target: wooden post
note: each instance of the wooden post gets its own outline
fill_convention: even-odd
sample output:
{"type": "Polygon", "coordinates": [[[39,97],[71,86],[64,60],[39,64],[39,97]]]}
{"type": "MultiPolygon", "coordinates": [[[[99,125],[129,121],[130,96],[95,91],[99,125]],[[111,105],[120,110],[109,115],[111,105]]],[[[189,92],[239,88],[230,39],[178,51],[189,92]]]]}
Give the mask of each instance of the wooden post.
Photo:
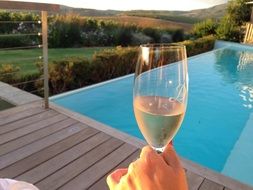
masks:
{"type": "Polygon", "coordinates": [[[44,95],[45,107],[46,109],[49,108],[49,94],[48,77],[48,33],[47,16],[47,11],[43,11],[41,12],[42,24],[42,35],[43,53],[43,57],[44,77],[44,95]]]}

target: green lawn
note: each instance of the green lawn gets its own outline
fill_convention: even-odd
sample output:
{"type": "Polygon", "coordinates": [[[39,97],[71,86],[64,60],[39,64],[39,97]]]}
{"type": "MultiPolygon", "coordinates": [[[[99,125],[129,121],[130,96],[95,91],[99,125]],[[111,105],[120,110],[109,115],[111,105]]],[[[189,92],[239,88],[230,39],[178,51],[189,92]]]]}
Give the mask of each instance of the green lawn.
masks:
{"type": "MultiPolygon", "coordinates": [[[[37,70],[36,63],[39,62],[38,56],[42,56],[42,49],[30,49],[28,50],[12,50],[0,51],[0,65],[3,64],[13,64],[19,67],[22,74],[26,74],[30,73],[37,72],[37,70]]],[[[78,56],[82,56],[90,59],[94,53],[95,52],[104,49],[109,48],[107,47],[93,47],[91,48],[67,48],[49,49],[49,62],[55,60],[59,60],[67,57],[78,56]]]]}

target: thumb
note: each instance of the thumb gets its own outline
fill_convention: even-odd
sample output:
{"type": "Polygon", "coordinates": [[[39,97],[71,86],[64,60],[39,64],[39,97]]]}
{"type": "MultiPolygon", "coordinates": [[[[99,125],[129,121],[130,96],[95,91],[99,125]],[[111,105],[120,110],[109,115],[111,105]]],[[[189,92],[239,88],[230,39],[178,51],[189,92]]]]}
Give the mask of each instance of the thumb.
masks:
{"type": "Polygon", "coordinates": [[[127,174],[128,170],[127,168],[121,168],[123,169],[118,169],[116,170],[107,177],[107,183],[110,189],[112,190],[116,188],[116,186],[120,181],[121,177],[127,174]]]}
{"type": "Polygon", "coordinates": [[[181,168],[181,165],[180,160],[175,151],[173,147],[173,145],[172,147],[169,143],[162,154],[163,157],[167,164],[174,168],[181,168]]]}

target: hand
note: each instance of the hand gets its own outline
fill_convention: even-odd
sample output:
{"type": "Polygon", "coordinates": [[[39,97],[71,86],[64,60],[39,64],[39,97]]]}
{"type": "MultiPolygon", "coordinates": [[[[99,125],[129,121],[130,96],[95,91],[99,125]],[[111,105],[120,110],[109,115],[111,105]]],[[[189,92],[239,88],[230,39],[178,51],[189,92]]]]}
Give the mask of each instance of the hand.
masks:
{"type": "Polygon", "coordinates": [[[119,169],[115,171],[107,177],[107,183],[110,189],[111,190],[187,190],[188,188],[184,170],[181,165],[178,157],[172,146],[168,145],[165,150],[162,154],[157,154],[151,147],[147,146],[143,148],[139,159],[129,165],[128,169],[119,169]]]}

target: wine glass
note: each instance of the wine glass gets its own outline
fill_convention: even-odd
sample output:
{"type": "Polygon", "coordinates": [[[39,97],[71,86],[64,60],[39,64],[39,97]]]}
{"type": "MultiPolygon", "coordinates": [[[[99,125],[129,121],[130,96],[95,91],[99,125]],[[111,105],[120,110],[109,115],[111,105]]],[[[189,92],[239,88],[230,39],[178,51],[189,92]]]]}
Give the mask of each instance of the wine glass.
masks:
{"type": "Polygon", "coordinates": [[[187,59],[185,46],[176,44],[148,44],[140,46],[138,61],[136,67],[133,94],[133,103],[135,116],[138,125],[144,137],[150,146],[152,146],[158,153],[162,152],[166,146],[174,137],[181,125],[186,111],[188,91],[188,80],[187,59]]]}

